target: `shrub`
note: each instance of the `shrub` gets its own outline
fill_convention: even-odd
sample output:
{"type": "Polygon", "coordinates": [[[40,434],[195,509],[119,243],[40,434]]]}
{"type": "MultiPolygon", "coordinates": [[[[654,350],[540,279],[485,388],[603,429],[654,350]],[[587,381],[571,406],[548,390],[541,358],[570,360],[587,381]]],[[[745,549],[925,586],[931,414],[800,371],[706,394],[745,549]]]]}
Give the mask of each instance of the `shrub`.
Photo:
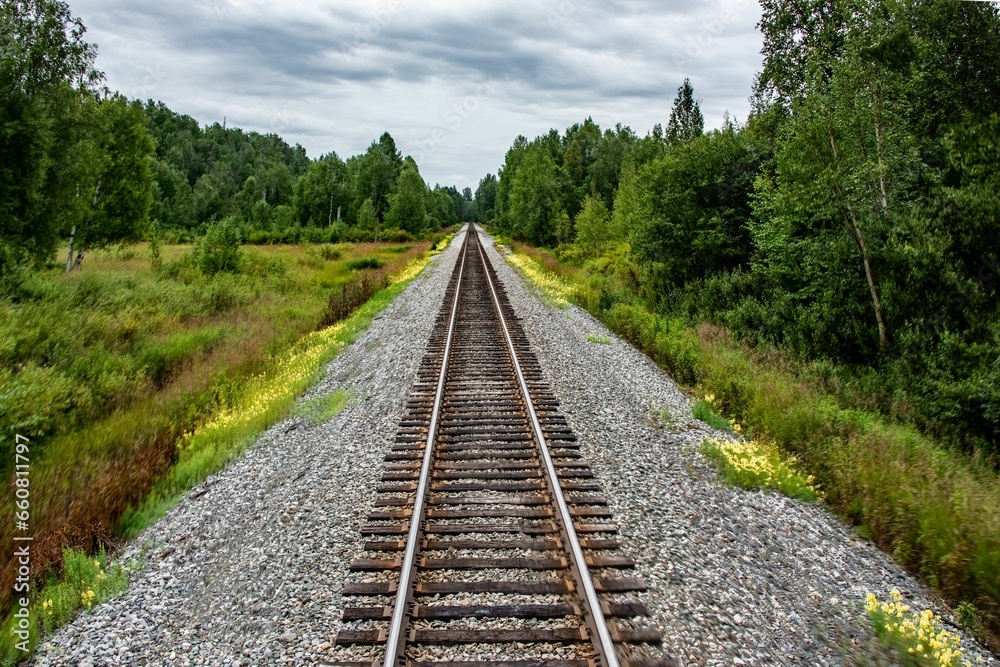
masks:
{"type": "Polygon", "coordinates": [[[332,261],[339,260],[342,256],[342,252],[332,245],[324,245],[319,248],[319,254],[325,261],[332,261]]]}
{"type": "Polygon", "coordinates": [[[348,317],[352,312],[370,299],[377,293],[389,285],[390,281],[386,275],[365,271],[358,276],[336,288],[331,292],[326,309],[317,328],[322,330],[348,317]]]}
{"type": "Polygon", "coordinates": [[[373,257],[369,257],[350,261],[348,262],[348,266],[351,270],[360,271],[371,269],[380,269],[385,264],[380,260],[373,257]]]}
{"type": "Polygon", "coordinates": [[[412,242],[416,240],[416,237],[411,233],[402,229],[386,229],[380,236],[379,240],[383,242],[395,243],[406,242],[412,242]]]}
{"type": "Polygon", "coordinates": [[[716,412],[712,404],[715,395],[710,395],[704,400],[700,400],[696,401],[692,408],[692,413],[695,418],[719,430],[728,430],[730,427],[730,422],[716,412]]]}
{"type": "Polygon", "coordinates": [[[770,488],[775,489],[788,496],[808,501],[821,500],[822,494],[814,484],[814,478],[800,473],[796,469],[797,460],[793,457],[782,457],[776,445],[772,442],[756,440],[720,440],[712,438],[704,440],[700,448],[703,454],[718,467],[723,476],[729,483],[745,489],[770,488]]]}
{"type": "Polygon", "coordinates": [[[281,257],[265,254],[254,249],[243,251],[241,266],[241,272],[245,275],[258,278],[281,276],[285,275],[288,267],[286,261],[281,257]]]}
{"type": "Polygon", "coordinates": [[[199,268],[207,275],[214,275],[221,272],[238,273],[240,266],[240,259],[241,233],[233,218],[228,218],[210,227],[198,247],[199,268]]]}

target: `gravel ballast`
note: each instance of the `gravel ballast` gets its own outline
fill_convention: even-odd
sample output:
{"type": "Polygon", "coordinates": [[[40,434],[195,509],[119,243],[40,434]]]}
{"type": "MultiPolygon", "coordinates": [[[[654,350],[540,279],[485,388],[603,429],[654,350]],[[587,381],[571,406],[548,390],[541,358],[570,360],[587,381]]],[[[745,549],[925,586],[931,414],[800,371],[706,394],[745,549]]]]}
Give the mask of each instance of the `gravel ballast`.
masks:
{"type": "MultiPolygon", "coordinates": [[[[651,590],[643,596],[663,637],[665,651],[688,665],[852,665],[851,651],[864,652],[871,641],[864,609],[865,594],[899,589],[915,609],[929,608],[950,620],[950,614],[916,581],[820,505],[791,500],[772,492],[749,492],[725,486],[696,449],[703,437],[719,434],[691,417],[689,399],[662,370],[579,308],[556,309],[537,294],[484,238],[492,261],[566,417],[574,429],[615,514],[625,552],[632,556],[651,590]],[[675,419],[667,426],[657,425],[652,414],[665,408],[675,419]],[[610,336],[611,344],[587,343],[587,335],[610,336]]],[[[139,557],[146,563],[123,596],[84,614],[43,642],[32,662],[37,665],[311,665],[345,657],[331,646],[341,625],[343,587],[351,559],[363,552],[359,528],[372,505],[385,454],[391,445],[464,235],[460,235],[373,323],[369,330],[331,362],[326,378],[306,396],[350,389],[354,399],[337,417],[316,426],[294,418],[271,427],[244,456],[202,484],[125,550],[124,559],[139,557]]],[[[966,640],[967,656],[976,664],[975,646],[966,640]]],[[[1000,665],[999,661],[982,652],[983,664],[1000,665]]]]}

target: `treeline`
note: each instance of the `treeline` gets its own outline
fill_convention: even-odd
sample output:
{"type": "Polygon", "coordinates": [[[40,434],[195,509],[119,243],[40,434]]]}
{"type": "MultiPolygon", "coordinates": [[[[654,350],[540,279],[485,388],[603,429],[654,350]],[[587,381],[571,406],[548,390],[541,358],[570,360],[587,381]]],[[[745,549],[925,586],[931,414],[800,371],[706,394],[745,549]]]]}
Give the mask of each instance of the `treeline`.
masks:
{"type": "Polygon", "coordinates": [[[104,75],[95,68],[96,47],[84,39],[85,27],[64,2],[53,0],[10,0],[0,4],[0,185],[0,282],[9,288],[19,271],[51,262],[57,247],[68,242],[67,270],[81,263],[88,250],[137,241],[149,235],[187,242],[221,220],[241,228],[244,240],[261,243],[411,238],[472,217],[472,190],[460,193],[453,187],[427,187],[413,159],[401,155],[388,132],[372,143],[366,152],[343,161],[334,152],[311,161],[302,146],[290,146],[278,136],[213,125],[202,128],[193,118],[173,112],[161,103],[131,101],[103,86],[104,75]]]}
{"type": "Polygon", "coordinates": [[[517,137],[498,176],[484,178],[477,194],[478,215],[506,233],[540,246],[556,247],[560,257],[602,271],[601,307],[638,296],[662,311],[723,325],[745,339],[781,348],[812,363],[838,391],[966,449],[997,456],[1000,427],[1000,269],[1000,15],[995,5],[944,0],[857,4],[842,1],[763,0],[764,67],[755,81],[752,112],[745,125],[726,120],[722,128],[707,132],[690,81],[680,87],[666,129],[658,126],[643,138],[622,125],[602,131],[592,120],[530,140],[517,137]]]}
{"type": "Polygon", "coordinates": [[[474,213],[471,188],[460,193],[455,187],[427,187],[413,158],[402,156],[389,132],[374,140],[365,153],[343,160],[334,152],[310,161],[301,145],[290,146],[276,134],[263,135],[215,124],[202,128],[194,118],[173,112],[163,104],[149,101],[142,108],[156,145],[153,163],[153,200],[149,218],[179,239],[189,239],[214,221],[230,218],[244,230],[246,240],[257,243],[280,242],[398,239],[418,236],[472,218],[474,213]]]}

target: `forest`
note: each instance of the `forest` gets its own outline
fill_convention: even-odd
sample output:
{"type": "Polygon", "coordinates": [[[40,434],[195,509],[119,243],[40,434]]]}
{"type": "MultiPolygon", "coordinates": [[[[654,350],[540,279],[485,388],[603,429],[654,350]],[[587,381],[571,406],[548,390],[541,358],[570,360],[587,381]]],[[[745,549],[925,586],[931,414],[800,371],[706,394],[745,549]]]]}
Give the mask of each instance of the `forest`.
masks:
{"type": "Polygon", "coordinates": [[[539,247],[554,248],[558,259],[605,274],[601,307],[637,295],[660,311],[723,326],[742,339],[771,346],[822,366],[829,381],[895,419],[915,423],[928,434],[996,462],[1000,444],[1000,269],[1000,16],[994,4],[949,2],[857,3],[766,0],[763,4],[764,67],[754,82],[751,116],[742,124],[726,118],[721,128],[706,132],[696,93],[687,79],[679,89],[667,123],[640,137],[627,126],[602,129],[591,120],[529,140],[517,137],[498,175],[484,177],[476,194],[478,213],[504,233],[539,247]]]}
{"type": "Polygon", "coordinates": [[[168,242],[190,242],[214,224],[226,222],[239,228],[243,242],[280,243],[386,240],[409,241],[472,216],[472,191],[425,184],[413,159],[401,155],[389,133],[384,133],[362,154],[343,160],[334,152],[310,160],[302,146],[290,146],[278,135],[249,132],[215,123],[206,126],[155,101],[129,100],[104,86],[104,76],[96,67],[97,47],[84,39],[85,27],[63,2],[28,1],[2,4],[4,56],[0,71],[0,133],[5,139],[0,145],[0,292],[15,294],[24,269],[53,263],[56,248],[68,244],[67,270],[80,265],[88,251],[131,244],[151,237],[168,242]]]}

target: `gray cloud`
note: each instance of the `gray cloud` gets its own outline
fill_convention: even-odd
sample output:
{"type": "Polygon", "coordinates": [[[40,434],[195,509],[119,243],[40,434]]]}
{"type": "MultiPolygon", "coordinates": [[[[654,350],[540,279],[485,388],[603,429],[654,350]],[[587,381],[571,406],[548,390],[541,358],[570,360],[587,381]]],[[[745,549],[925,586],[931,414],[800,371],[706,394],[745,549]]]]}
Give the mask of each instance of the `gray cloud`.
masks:
{"type": "Polygon", "coordinates": [[[514,137],[561,129],[590,115],[604,127],[620,122],[645,135],[655,122],[666,122],[675,91],[685,75],[691,77],[709,127],[721,124],[724,110],[745,119],[753,75],[760,65],[759,7],[752,0],[716,0],[704,3],[666,3],[649,0],[514,0],[507,2],[432,0],[291,0],[280,4],[257,0],[177,0],[168,4],[127,0],[76,0],[71,6],[89,27],[89,37],[100,46],[98,65],[107,73],[109,85],[133,97],[157,99],[205,124],[223,120],[250,130],[281,133],[288,141],[302,143],[312,157],[333,150],[344,156],[363,151],[383,130],[391,131],[401,149],[415,154],[427,181],[474,187],[484,173],[496,170],[514,137]]]}

